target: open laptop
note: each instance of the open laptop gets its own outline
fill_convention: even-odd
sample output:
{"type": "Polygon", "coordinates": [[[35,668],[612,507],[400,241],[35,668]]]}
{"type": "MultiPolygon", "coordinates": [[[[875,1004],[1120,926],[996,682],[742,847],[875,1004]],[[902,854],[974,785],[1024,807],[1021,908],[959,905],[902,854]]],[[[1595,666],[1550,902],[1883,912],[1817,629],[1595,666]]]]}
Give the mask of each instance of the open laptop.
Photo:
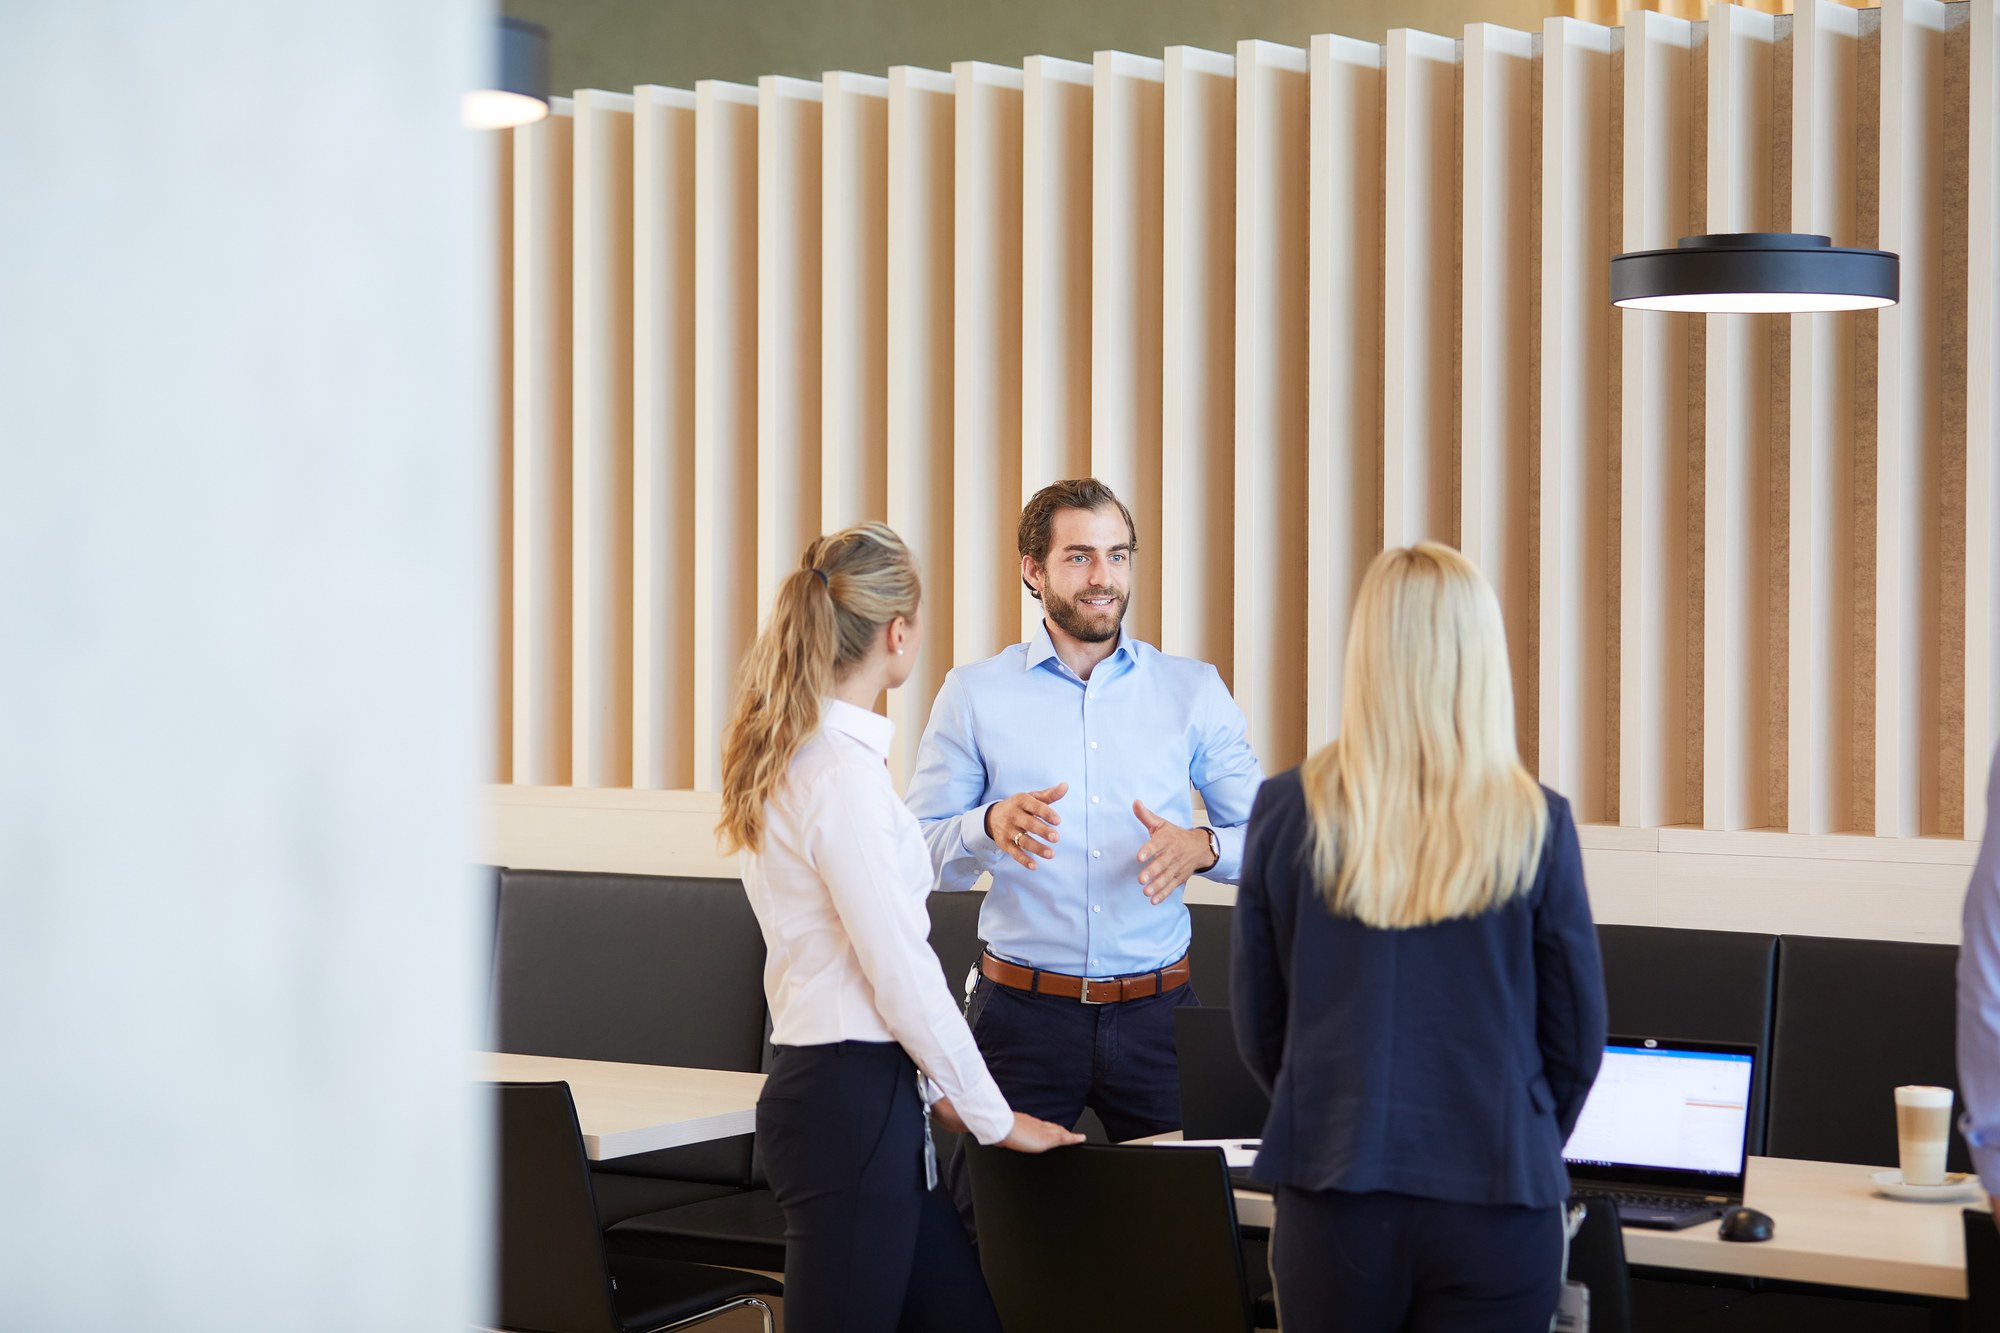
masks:
{"type": "Polygon", "coordinates": [[[1720,1216],[1742,1201],[1757,1048],[1748,1045],[1620,1036],[1607,1041],[1602,1066],[1563,1153],[1576,1195],[1611,1198],[1624,1225],[1676,1231],[1720,1216]]]}

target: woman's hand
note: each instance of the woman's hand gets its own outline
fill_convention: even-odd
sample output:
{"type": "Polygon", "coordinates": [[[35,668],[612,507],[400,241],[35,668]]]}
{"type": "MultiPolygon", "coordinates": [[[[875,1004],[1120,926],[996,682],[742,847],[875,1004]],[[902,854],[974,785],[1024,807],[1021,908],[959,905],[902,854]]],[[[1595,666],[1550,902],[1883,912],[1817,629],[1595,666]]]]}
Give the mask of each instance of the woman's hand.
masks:
{"type": "Polygon", "coordinates": [[[1084,1136],[1047,1121],[1017,1112],[1014,1117],[1014,1128],[999,1146],[1025,1153],[1041,1153],[1053,1148],[1084,1143],[1084,1136]]]}
{"type": "Polygon", "coordinates": [[[941,1096],[930,1106],[930,1114],[935,1125],[952,1133],[962,1135],[970,1132],[948,1097],[941,1096]]]}

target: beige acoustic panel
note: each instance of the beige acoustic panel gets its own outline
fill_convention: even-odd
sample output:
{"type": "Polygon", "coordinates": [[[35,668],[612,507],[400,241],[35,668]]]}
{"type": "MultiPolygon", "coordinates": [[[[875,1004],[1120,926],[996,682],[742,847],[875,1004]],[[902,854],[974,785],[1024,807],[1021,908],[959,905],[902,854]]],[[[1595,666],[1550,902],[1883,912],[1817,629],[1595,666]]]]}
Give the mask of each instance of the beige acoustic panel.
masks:
{"type": "Polygon", "coordinates": [[[913,551],[924,586],[923,635],[908,682],[888,695],[889,717],[897,724],[889,763],[899,789],[907,782],[933,697],[954,660],[953,547],[954,107],[954,78],[948,73],[898,66],[889,72],[887,335],[887,518],[913,551]]]}
{"type": "MultiPolygon", "coordinates": [[[[1901,255],[1900,302],[1879,314],[1876,502],[1875,833],[1902,838],[1944,829],[1940,779],[1945,764],[1962,767],[1962,738],[1944,735],[1942,712],[1943,563],[1950,535],[1962,536],[1962,513],[1940,512],[1947,465],[1942,399],[1949,390],[1941,355],[1947,303],[1958,298],[1946,288],[1944,174],[1963,170],[1945,158],[1947,30],[1961,21],[1967,7],[1930,0],[1887,0],[1882,9],[1880,246],[1901,255]]],[[[1962,818],[1962,807],[1949,811],[1954,829],[1962,818]]]]}
{"type": "Polygon", "coordinates": [[[1534,526],[1541,367],[1538,351],[1538,173],[1528,168],[1538,160],[1541,109],[1535,96],[1537,44],[1531,34],[1489,24],[1467,26],[1463,46],[1461,221],[1459,507],[1459,547],[1484,573],[1498,597],[1505,628],[1519,753],[1532,765],[1538,752],[1537,710],[1540,682],[1535,666],[1538,533],[1534,526]]]}
{"type": "Polygon", "coordinates": [[[821,530],[833,532],[861,521],[884,521],[887,510],[888,331],[888,158],[889,84],[887,79],[849,73],[828,73],[824,80],[822,176],[821,419],[821,530]]]}
{"type": "Polygon", "coordinates": [[[493,446],[491,560],[492,699],[490,769],[499,783],[509,782],[512,776],[513,654],[513,367],[514,169],[515,147],[513,130],[501,130],[492,135],[493,224],[492,275],[492,364],[495,389],[493,446]]]}
{"type": "Polygon", "coordinates": [[[1165,651],[1214,663],[1226,684],[1233,679],[1234,450],[1235,343],[1231,330],[1235,297],[1235,62],[1232,56],[1190,47],[1171,47],[1166,52],[1163,89],[1161,518],[1147,558],[1162,588],[1160,645],[1165,651]]]}
{"type": "MultiPolygon", "coordinates": [[[[1628,826],[1651,827],[1688,822],[1697,811],[1691,776],[1699,771],[1700,678],[1690,663],[1698,582],[1690,537],[1699,522],[1700,497],[1690,489],[1691,394],[1703,367],[1693,354],[1688,316],[1660,312],[1616,311],[1621,347],[1620,423],[1619,822],[1628,826]]],[[[1689,125],[1695,121],[1695,27],[1687,21],[1636,10],[1627,15],[1623,31],[1622,250],[1670,247],[1693,230],[1689,125]]]]}
{"type": "Polygon", "coordinates": [[[1308,409],[1308,304],[1310,61],[1304,49],[1254,41],[1239,43],[1237,54],[1236,199],[1236,471],[1234,692],[1247,718],[1249,739],[1267,773],[1297,764],[1305,752],[1305,679],[1300,630],[1306,611],[1306,572],[1300,555],[1307,549],[1308,409]]]}
{"type": "MultiPolygon", "coordinates": [[[[1782,449],[1773,379],[1774,337],[1786,327],[1782,315],[1707,315],[1705,418],[1703,824],[1711,830],[1732,831],[1781,823],[1786,812],[1771,802],[1772,712],[1782,708],[1782,690],[1774,691],[1771,629],[1783,620],[1783,607],[1772,596],[1775,527],[1784,517],[1774,501],[1772,465],[1782,449]]],[[[1706,232],[1782,231],[1774,182],[1774,143],[1781,126],[1776,114],[1781,99],[1774,18],[1736,5],[1717,5],[1710,11],[1707,38],[1706,232]]]]}
{"type": "Polygon", "coordinates": [[[2000,734],[2000,530],[2000,348],[2000,5],[1993,0],[1972,0],[1969,18],[1967,222],[1966,567],[1965,727],[1963,836],[1978,839],[1984,834],[1988,772],[2000,734]]]}
{"type": "MultiPolygon", "coordinates": [[[[1856,361],[1860,323],[1873,315],[1799,315],[1790,320],[1788,581],[1787,828],[1803,835],[1839,832],[1853,828],[1856,737],[1853,644],[1856,633],[1856,595],[1852,556],[1857,541],[1856,462],[1852,433],[1857,386],[1856,361]]],[[[1860,176],[1856,152],[1861,44],[1858,11],[1831,0],[1802,0],[1793,17],[1790,230],[1828,235],[1841,245],[1856,243],[1860,176]]]]}
{"type": "Polygon", "coordinates": [[[513,416],[514,421],[512,774],[516,784],[565,785],[571,780],[572,330],[574,114],[571,99],[556,98],[548,118],[514,131],[513,416]]]}
{"type": "Polygon", "coordinates": [[[632,781],[633,413],[633,96],[585,89],[575,97],[573,451],[573,607],[572,786],[627,787],[632,781]]]}
{"type": "Polygon", "coordinates": [[[1385,118],[1384,543],[1396,547],[1428,539],[1458,545],[1460,295],[1458,226],[1461,198],[1459,159],[1459,52],[1453,38],[1398,28],[1388,34],[1385,63],[1385,118]]]}
{"type": "Polygon", "coordinates": [[[779,584],[822,530],[821,446],[821,346],[822,88],[818,82],[767,75],[758,84],[757,207],[757,615],[760,626],[769,616],[779,584]]]}
{"type": "MultiPolygon", "coordinates": [[[[1021,194],[1020,483],[1022,503],[1051,481],[1089,475],[1090,457],[1093,68],[1088,64],[1037,55],[1023,65],[1021,194]]],[[[1038,602],[1022,599],[1021,635],[1030,637],[1043,617],[1038,602]]]]}
{"type": "Polygon", "coordinates": [[[1361,577],[1382,544],[1384,159],[1383,154],[1383,47],[1345,37],[1317,36],[1310,49],[1308,473],[1307,609],[1305,626],[1306,748],[1318,748],[1338,734],[1348,621],[1361,577]]]}
{"type": "Polygon", "coordinates": [[[1023,76],[1020,70],[974,62],[955,63],[954,455],[953,651],[957,662],[976,662],[1019,640],[1022,596],[1015,536],[1021,502],[1023,415],[1023,76]]]}
{"type": "Polygon", "coordinates": [[[1095,56],[1093,92],[1093,166],[1089,470],[1112,487],[1132,511],[1139,538],[1125,630],[1145,642],[1159,644],[1162,595],[1160,552],[1168,539],[1162,527],[1163,301],[1164,63],[1160,60],[1102,51],[1095,56]]]}
{"type": "Polygon", "coordinates": [[[722,734],[735,696],[742,661],[756,634],[759,501],[756,475],[758,446],[758,89],[745,85],[704,80],[696,85],[696,266],[694,662],[694,786],[701,791],[720,791],[722,734]]]}
{"type": "Polygon", "coordinates": [[[1579,820],[1602,824],[1617,818],[1613,743],[1618,708],[1616,427],[1609,394],[1618,370],[1611,345],[1615,311],[1609,306],[1608,263],[1616,250],[1621,160],[1613,132],[1615,32],[1605,27],[1557,17],[1546,21],[1542,44],[1540,330],[1541,387],[1540,414],[1538,633],[1539,706],[1536,750],[1541,781],[1569,797],[1579,820]]]}
{"type": "Polygon", "coordinates": [[[634,405],[633,494],[633,783],[639,789],[683,789],[694,782],[694,595],[690,572],[696,568],[695,528],[696,200],[696,98],[691,92],[647,85],[634,90],[634,405]]]}

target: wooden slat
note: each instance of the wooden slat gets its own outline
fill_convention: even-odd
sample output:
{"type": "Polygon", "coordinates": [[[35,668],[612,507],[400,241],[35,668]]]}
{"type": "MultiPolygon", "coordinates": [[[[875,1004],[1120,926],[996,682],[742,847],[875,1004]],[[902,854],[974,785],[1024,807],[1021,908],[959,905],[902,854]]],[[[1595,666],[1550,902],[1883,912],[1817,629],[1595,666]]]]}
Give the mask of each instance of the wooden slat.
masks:
{"type": "MultiPolygon", "coordinates": [[[[1619,820],[1627,826],[1650,827],[1687,822],[1696,807],[1688,779],[1699,763],[1697,677],[1691,677],[1691,533],[1700,505],[1689,484],[1690,384],[1700,376],[1685,315],[1621,310],[1613,315],[1621,325],[1619,820]]],[[[1694,121],[1694,29],[1687,22],[1637,10],[1627,15],[1623,42],[1622,250],[1669,247],[1692,230],[1688,126],[1694,121]]]]}
{"type": "Polygon", "coordinates": [[[1540,354],[1543,368],[1540,421],[1538,631],[1539,704],[1537,748],[1540,780],[1569,797],[1580,821],[1606,822],[1616,817],[1614,731],[1617,715],[1615,464],[1617,444],[1609,394],[1617,371],[1610,338],[1616,313],[1608,305],[1608,267],[1617,246],[1620,164],[1613,132],[1614,32],[1606,27],[1555,17],[1543,29],[1540,354]]]}
{"type": "Polygon", "coordinates": [[[1248,721],[1248,736],[1267,773],[1294,765],[1305,753],[1305,667],[1294,637],[1306,611],[1306,577],[1299,553],[1306,550],[1308,269],[1310,56],[1302,49],[1250,40],[1237,49],[1236,300],[1236,473],[1234,690],[1248,721]]]}
{"type": "Polygon", "coordinates": [[[502,784],[512,779],[513,653],[513,539],[514,489],[513,473],[514,249],[514,133],[505,129],[492,134],[493,241],[492,260],[492,368],[494,377],[493,500],[490,556],[493,573],[491,613],[492,693],[490,770],[502,784]]]}
{"type": "Polygon", "coordinates": [[[822,89],[818,82],[769,75],[759,80],[757,171],[757,616],[760,624],[769,616],[778,585],[821,531],[820,412],[822,89]]]}
{"type": "MultiPolygon", "coordinates": [[[[1857,334],[1861,315],[1794,316],[1790,333],[1788,604],[1790,634],[1787,693],[1788,829],[1805,835],[1845,831],[1855,826],[1855,702],[1852,651],[1856,630],[1853,561],[1857,524],[1852,426],[1855,411],[1857,334]]],[[[1844,246],[1857,238],[1859,12],[1833,0],[1800,0],[1792,27],[1791,230],[1828,235],[1844,246]]]]}
{"type": "MultiPolygon", "coordinates": [[[[1879,315],[1876,519],[1875,833],[1905,838],[1943,828],[1940,779],[1948,750],[1957,768],[1962,739],[1944,736],[1941,709],[1942,570],[1947,536],[1939,513],[1946,461],[1941,403],[1948,386],[1941,365],[1945,268],[1942,194],[1948,165],[1943,150],[1947,27],[1961,20],[1965,7],[1932,0],[1886,0],[1882,13],[1880,244],[1901,256],[1901,301],[1879,315]]],[[[1963,808],[1950,811],[1954,827],[1963,808]]]]}
{"type": "Polygon", "coordinates": [[[1164,62],[1115,52],[1099,52],[1094,61],[1089,472],[1112,486],[1132,511],[1140,539],[1125,626],[1127,632],[1149,643],[1159,643],[1162,589],[1159,553],[1169,537],[1162,527],[1162,379],[1164,62]]]}
{"type": "Polygon", "coordinates": [[[1361,577],[1382,543],[1384,162],[1383,155],[1383,48],[1373,42],[1319,35],[1311,44],[1310,165],[1308,560],[1306,634],[1306,747],[1317,748],[1338,734],[1348,624],[1361,577]]]}
{"type": "Polygon", "coordinates": [[[1535,100],[1536,44],[1531,34],[1488,24],[1472,24],[1465,29],[1462,122],[1461,310],[1460,331],[1459,548],[1483,570],[1498,596],[1506,632],[1519,752],[1532,764],[1538,751],[1536,646],[1537,534],[1533,526],[1540,378],[1536,230],[1540,107],[1535,100]]]}
{"type": "Polygon", "coordinates": [[[1969,17],[1967,231],[1966,566],[1964,837],[1982,838],[1986,816],[1987,771],[2000,738],[2000,530],[2000,348],[2000,5],[1993,0],[1973,0],[1969,17]]]}
{"type": "Polygon", "coordinates": [[[980,661],[1019,639],[1021,594],[1015,536],[1021,499],[1023,76],[1020,70],[974,62],[953,65],[955,82],[954,463],[953,651],[958,662],[980,661]]]}
{"type": "Polygon", "coordinates": [[[696,339],[695,145],[696,99],[691,92],[647,85],[634,89],[634,359],[635,373],[633,487],[633,787],[644,789],[687,788],[694,781],[694,594],[688,571],[695,569],[695,385],[696,339]]]}
{"type": "Polygon", "coordinates": [[[953,560],[954,80],[949,73],[899,66],[889,72],[887,329],[888,333],[887,519],[911,548],[924,583],[923,635],[910,678],[902,688],[888,693],[888,711],[896,726],[890,764],[899,788],[908,780],[932,700],[954,658],[953,560]]]}
{"type": "Polygon", "coordinates": [[[574,441],[572,786],[623,787],[631,784],[632,711],[632,561],[633,97],[588,89],[575,95],[574,441]]]}
{"type": "Polygon", "coordinates": [[[1446,36],[1400,29],[1388,33],[1385,68],[1386,143],[1384,380],[1384,543],[1396,547],[1428,539],[1456,545],[1459,539],[1458,470],[1459,249],[1457,227],[1460,204],[1457,43],[1446,36]]]}
{"type": "MultiPolygon", "coordinates": [[[[1773,822],[1771,758],[1774,671],[1769,634],[1779,608],[1771,597],[1773,525],[1780,519],[1772,500],[1771,462],[1781,447],[1774,415],[1773,340],[1782,316],[1715,315],[1707,317],[1704,565],[1703,826],[1722,832],[1767,826],[1773,822]]],[[[1774,109],[1778,96],[1774,19],[1739,6],[1717,5],[1710,12],[1707,40],[1706,232],[1779,231],[1773,182],[1774,109]]]]}
{"type": "Polygon", "coordinates": [[[756,87],[704,80],[696,85],[696,361],[694,631],[694,780],[697,790],[719,791],[722,732],[734,700],[739,666],[757,630],[757,264],[758,108],[756,87]]]}
{"type": "Polygon", "coordinates": [[[884,520],[887,511],[888,205],[888,80],[850,73],[829,73],[824,80],[822,183],[821,421],[822,531],[836,531],[861,521],[884,520]]]}
{"type": "Polygon", "coordinates": [[[1235,63],[1232,56],[1190,47],[1170,47],[1165,54],[1163,120],[1161,516],[1149,559],[1163,589],[1159,644],[1165,651],[1214,663],[1226,683],[1233,677],[1234,423],[1235,342],[1217,331],[1231,328],[1235,296],[1235,63]]]}
{"type": "Polygon", "coordinates": [[[571,99],[556,98],[547,119],[514,132],[515,157],[513,322],[516,333],[513,374],[514,466],[512,780],[526,785],[567,785],[571,775],[571,440],[572,226],[574,119],[571,99]]]}

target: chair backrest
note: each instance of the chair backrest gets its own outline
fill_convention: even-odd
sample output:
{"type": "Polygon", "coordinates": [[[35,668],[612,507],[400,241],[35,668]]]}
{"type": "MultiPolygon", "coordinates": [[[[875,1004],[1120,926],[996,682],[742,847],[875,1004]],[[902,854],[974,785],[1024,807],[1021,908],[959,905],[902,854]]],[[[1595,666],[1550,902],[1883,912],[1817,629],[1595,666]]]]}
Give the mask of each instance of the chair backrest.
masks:
{"type": "MultiPolygon", "coordinates": [[[[1956,946],[1902,942],[1786,935],[1781,938],[1771,1080],[1768,1153],[1777,1156],[1895,1167],[1898,1158],[1893,1088],[1907,1083],[1956,1087],[1956,946]]],[[[1947,1164],[1953,1170],[1969,1170],[1968,1151],[1954,1124],[1947,1164]]]]}
{"type": "Polygon", "coordinates": [[[1176,1045],[1183,1136],[1189,1139],[1260,1138],[1269,1110],[1269,1099],[1241,1058],[1236,1042],[1229,1008],[1185,1005],[1174,1010],[1176,1045]]]}
{"type": "Polygon", "coordinates": [[[1252,1320],[1231,1187],[1222,1152],[1211,1148],[1079,1146],[1033,1156],[974,1145],[967,1150],[982,1266],[1005,1327],[1048,1333],[1097,1333],[1118,1328],[1248,1330],[1252,1320]]]}
{"type": "Polygon", "coordinates": [[[2000,1232],[1993,1214],[1975,1209],[1965,1209],[1962,1213],[1967,1284],[1968,1289],[1964,1325],[1968,1329],[2000,1329],[2000,1232]]]}
{"type": "Polygon", "coordinates": [[[1570,1244],[1567,1277],[1584,1285],[1590,1290],[1590,1333],[1628,1333],[1632,1326],[1631,1298],[1627,1263],[1615,1204],[1606,1198],[1580,1201],[1587,1211],[1580,1227],[1570,1244]]]}
{"type": "Polygon", "coordinates": [[[979,913],[986,899],[985,893],[976,891],[936,891],[928,896],[927,905],[930,921],[929,942],[941,965],[953,998],[963,1005],[966,979],[978,960],[982,947],[978,932],[979,913]]]}
{"type": "MultiPolygon", "coordinates": [[[[763,1066],[767,1011],[761,984],[766,949],[740,881],[538,871],[508,870],[503,873],[499,920],[496,999],[497,1048],[516,1053],[756,1072],[763,1066]]],[[[742,1137],[618,1160],[619,1172],[742,1186],[750,1180],[750,1137],[742,1137]]]]}
{"type": "Polygon", "coordinates": [[[499,1083],[499,1321],[500,1327],[554,1333],[616,1333],[619,1328],[585,1152],[569,1087],[566,1083],[499,1083]]]}
{"type": "Polygon", "coordinates": [[[1196,992],[1207,1005],[1227,1007],[1231,1002],[1231,956],[1233,907],[1212,903],[1188,904],[1191,927],[1190,950],[1193,982],[1196,992]]]}
{"type": "Polygon", "coordinates": [[[1760,1156],[1765,1150],[1777,961],[1777,937],[1769,934],[1606,924],[1598,928],[1605,975],[1609,1029],[1612,1034],[1729,1042],[1757,1046],[1761,1056],[1750,1096],[1749,1153],[1760,1156]]]}

